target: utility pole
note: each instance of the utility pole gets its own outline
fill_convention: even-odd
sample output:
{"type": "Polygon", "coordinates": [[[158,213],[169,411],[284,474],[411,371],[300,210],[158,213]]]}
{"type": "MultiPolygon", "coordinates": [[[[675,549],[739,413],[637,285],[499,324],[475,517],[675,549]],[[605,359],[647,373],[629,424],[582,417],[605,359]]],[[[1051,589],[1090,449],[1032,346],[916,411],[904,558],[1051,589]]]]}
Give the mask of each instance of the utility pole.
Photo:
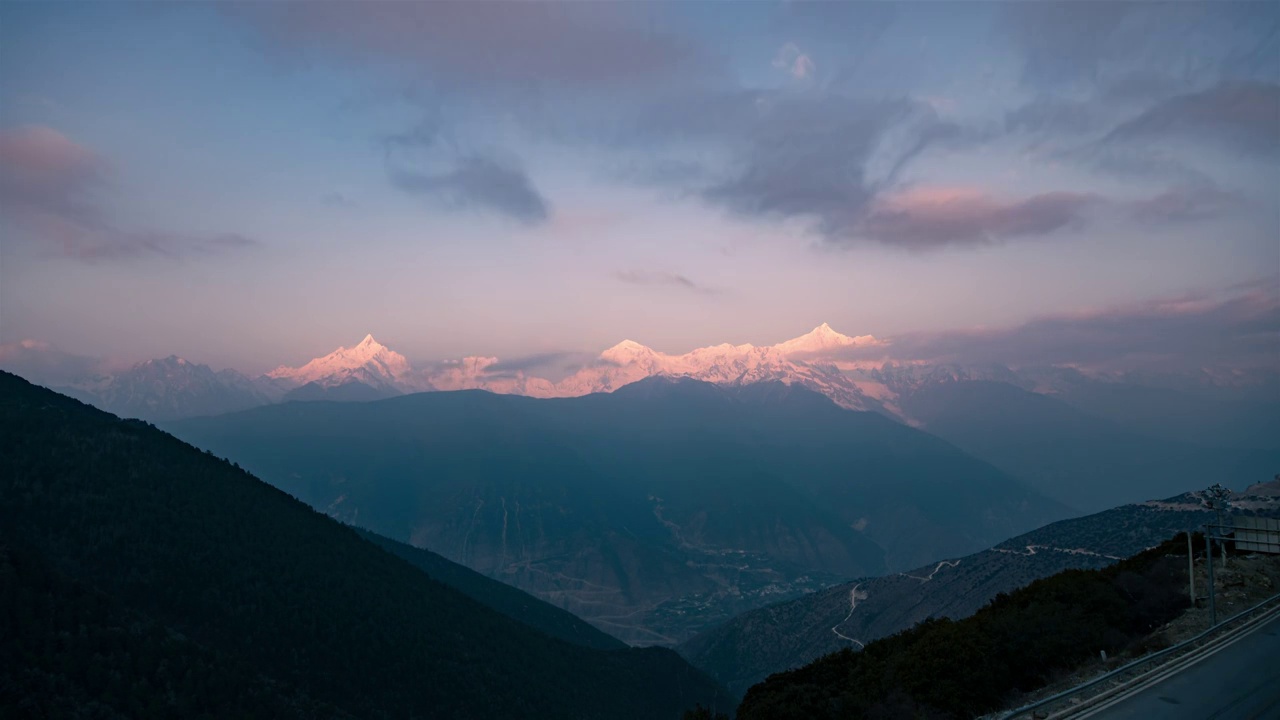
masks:
{"type": "MultiPolygon", "coordinates": [[[[1225,530],[1223,519],[1223,511],[1230,509],[1230,501],[1231,491],[1218,483],[1205,490],[1205,504],[1215,512],[1215,520],[1216,530],[1220,532],[1225,530]]],[[[1227,552],[1225,540],[1220,543],[1222,558],[1222,567],[1227,567],[1227,552]]]]}
{"type": "Polygon", "coordinates": [[[1190,601],[1193,608],[1196,601],[1194,574],[1194,559],[1192,534],[1189,529],[1186,533],[1188,553],[1188,569],[1189,589],[1190,601]]]}
{"type": "Polygon", "coordinates": [[[1211,627],[1216,627],[1216,621],[1215,586],[1213,564],[1212,541],[1212,525],[1206,523],[1205,532],[1208,593],[1209,603],[1211,615],[1211,627]]]}

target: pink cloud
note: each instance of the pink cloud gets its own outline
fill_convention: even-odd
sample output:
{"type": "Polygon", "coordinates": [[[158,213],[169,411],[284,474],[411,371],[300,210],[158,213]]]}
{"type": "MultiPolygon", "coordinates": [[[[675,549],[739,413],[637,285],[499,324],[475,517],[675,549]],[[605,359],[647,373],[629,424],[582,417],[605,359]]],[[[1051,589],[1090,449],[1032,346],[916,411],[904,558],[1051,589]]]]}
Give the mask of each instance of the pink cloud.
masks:
{"type": "Polygon", "coordinates": [[[1097,196],[1082,193],[1052,192],[1019,199],[1005,199],[978,188],[966,187],[917,187],[878,197],[872,204],[859,229],[867,236],[885,243],[917,248],[938,247],[950,244],[975,244],[990,243],[1018,237],[1046,235],[1080,222],[1086,209],[1102,201],[1097,196]]]}
{"type": "Polygon", "coordinates": [[[103,180],[106,165],[94,152],[50,128],[38,126],[26,126],[12,129],[0,129],[0,207],[17,214],[46,213],[81,216],[92,211],[86,195],[103,180]]]}
{"type": "Polygon", "coordinates": [[[0,208],[21,230],[21,235],[61,257],[93,262],[150,256],[175,257],[197,253],[206,254],[254,246],[257,241],[238,234],[227,233],[210,237],[190,237],[170,232],[147,230],[124,230],[110,222],[96,195],[98,191],[107,187],[107,163],[95,152],[51,128],[39,126],[0,129],[0,208]]]}

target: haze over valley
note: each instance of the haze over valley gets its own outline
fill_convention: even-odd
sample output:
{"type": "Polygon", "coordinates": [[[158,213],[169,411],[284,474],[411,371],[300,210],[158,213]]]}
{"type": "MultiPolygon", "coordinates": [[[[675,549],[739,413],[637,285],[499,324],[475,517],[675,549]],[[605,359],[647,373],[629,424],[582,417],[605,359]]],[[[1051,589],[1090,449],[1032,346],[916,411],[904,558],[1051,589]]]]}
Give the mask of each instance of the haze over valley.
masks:
{"type": "Polygon", "coordinates": [[[418,0],[0,3],[0,717],[666,720],[959,720],[1159,709],[1172,720],[1245,717],[1280,706],[1280,684],[1268,675],[1191,699],[1187,692],[1274,653],[1280,460],[1280,12],[1267,2],[981,2],[418,0]]]}

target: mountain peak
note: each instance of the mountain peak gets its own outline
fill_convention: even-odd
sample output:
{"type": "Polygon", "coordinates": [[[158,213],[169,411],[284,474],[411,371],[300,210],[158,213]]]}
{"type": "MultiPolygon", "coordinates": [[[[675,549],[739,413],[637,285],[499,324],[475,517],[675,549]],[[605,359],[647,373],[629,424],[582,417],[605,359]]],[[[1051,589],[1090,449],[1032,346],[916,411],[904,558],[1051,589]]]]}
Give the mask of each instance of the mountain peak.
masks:
{"type": "Polygon", "coordinates": [[[848,347],[873,346],[882,343],[872,335],[865,335],[853,337],[845,335],[831,328],[829,324],[824,322],[805,335],[771,346],[785,355],[793,354],[818,353],[848,347]]]}
{"type": "Polygon", "coordinates": [[[376,341],[371,334],[367,334],[361,342],[351,347],[341,347],[326,356],[314,359],[299,368],[281,367],[269,373],[268,377],[286,380],[296,385],[318,382],[326,386],[335,386],[354,380],[373,386],[387,386],[402,390],[411,385],[412,368],[406,358],[376,341]]]}

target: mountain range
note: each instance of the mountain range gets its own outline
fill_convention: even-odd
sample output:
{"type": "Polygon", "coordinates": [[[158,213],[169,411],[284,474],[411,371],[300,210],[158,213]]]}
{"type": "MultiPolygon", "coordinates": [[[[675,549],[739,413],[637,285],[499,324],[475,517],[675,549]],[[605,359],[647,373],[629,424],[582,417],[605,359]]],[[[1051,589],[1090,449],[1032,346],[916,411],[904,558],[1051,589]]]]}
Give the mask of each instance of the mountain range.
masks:
{"type": "Polygon", "coordinates": [[[851,411],[796,383],[715,384],[684,378],[650,377],[613,391],[573,398],[541,399],[476,391],[426,392],[370,402],[288,403],[166,424],[167,429],[197,446],[233,460],[271,483],[336,518],[437,553],[569,610],[627,642],[671,645],[739,612],[855,577],[911,568],[932,559],[976,550],[1070,513],[1066,508],[940,439],[877,413],[851,411]]]}
{"type": "Polygon", "coordinates": [[[489,356],[418,365],[370,337],[294,368],[282,366],[256,378],[171,357],[145,362],[119,373],[75,374],[38,343],[25,343],[13,353],[0,352],[0,366],[21,364],[27,376],[39,382],[41,362],[60,371],[45,384],[119,415],[161,422],[289,401],[369,401],[417,392],[473,389],[542,398],[571,397],[611,391],[647,377],[685,377],[731,387],[776,381],[814,390],[846,409],[869,411],[936,434],[1074,509],[1085,512],[1171,494],[1211,478],[1241,488],[1280,463],[1280,373],[1205,370],[1191,374],[1098,373],[1063,367],[970,366],[873,362],[856,358],[880,354],[885,344],[870,335],[848,337],[824,324],[797,338],[768,346],[720,344],[673,356],[626,339],[555,381],[512,368],[489,356]]]}

